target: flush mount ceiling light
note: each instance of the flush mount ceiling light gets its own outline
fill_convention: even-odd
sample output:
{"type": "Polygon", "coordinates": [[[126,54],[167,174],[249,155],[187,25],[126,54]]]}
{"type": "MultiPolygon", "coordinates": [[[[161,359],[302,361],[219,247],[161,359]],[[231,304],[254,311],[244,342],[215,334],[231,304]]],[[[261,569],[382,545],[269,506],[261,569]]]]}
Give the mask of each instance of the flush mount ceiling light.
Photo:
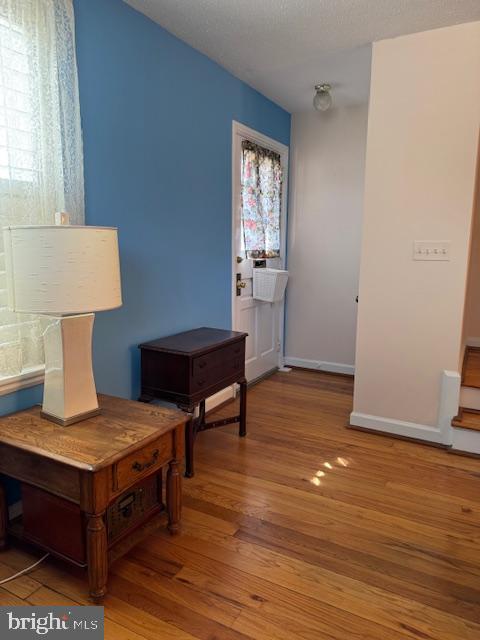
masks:
{"type": "Polygon", "coordinates": [[[332,85],[325,83],[315,85],[315,95],[313,101],[313,105],[316,110],[321,112],[326,111],[331,107],[332,103],[332,98],[330,93],[332,85]]]}

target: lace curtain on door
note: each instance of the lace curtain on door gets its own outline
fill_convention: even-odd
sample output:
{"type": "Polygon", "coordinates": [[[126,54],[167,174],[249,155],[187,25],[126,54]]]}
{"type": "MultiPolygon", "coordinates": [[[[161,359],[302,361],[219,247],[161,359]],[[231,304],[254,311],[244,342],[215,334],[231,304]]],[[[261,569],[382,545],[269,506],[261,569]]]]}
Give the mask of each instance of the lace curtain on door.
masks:
{"type": "MultiPolygon", "coordinates": [[[[74,20],[72,0],[0,0],[0,226],[31,224],[53,224],[55,211],[65,210],[71,212],[74,224],[84,223],[83,158],[74,34],[74,20]]],[[[3,248],[3,234],[0,235],[0,379],[37,368],[43,364],[43,320],[38,317],[12,313],[6,307],[6,284],[3,248]]]]}
{"type": "Polygon", "coordinates": [[[280,226],[282,175],[281,156],[277,153],[245,140],[242,143],[241,194],[241,213],[244,249],[248,258],[262,259],[280,257],[280,226]]]}

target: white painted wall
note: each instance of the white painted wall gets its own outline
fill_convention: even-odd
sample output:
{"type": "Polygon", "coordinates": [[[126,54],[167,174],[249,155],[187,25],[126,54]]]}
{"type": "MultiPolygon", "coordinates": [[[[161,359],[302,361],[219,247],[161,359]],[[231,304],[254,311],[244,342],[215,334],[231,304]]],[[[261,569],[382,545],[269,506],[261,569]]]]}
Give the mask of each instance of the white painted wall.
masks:
{"type": "Polygon", "coordinates": [[[480,117],[480,21],[379,42],[374,45],[368,131],[364,218],[360,282],[360,289],[353,424],[387,430],[398,428],[405,435],[423,437],[416,425],[438,428],[443,370],[458,371],[473,203],[480,117]],[[451,262],[418,262],[412,260],[413,240],[445,240],[451,242],[451,262]]]}
{"type": "Polygon", "coordinates": [[[287,292],[286,363],[353,373],[356,331],[358,280],[360,253],[368,105],[340,108],[323,113],[312,111],[293,115],[291,138],[291,194],[289,211],[288,266],[290,277],[287,292]]]}

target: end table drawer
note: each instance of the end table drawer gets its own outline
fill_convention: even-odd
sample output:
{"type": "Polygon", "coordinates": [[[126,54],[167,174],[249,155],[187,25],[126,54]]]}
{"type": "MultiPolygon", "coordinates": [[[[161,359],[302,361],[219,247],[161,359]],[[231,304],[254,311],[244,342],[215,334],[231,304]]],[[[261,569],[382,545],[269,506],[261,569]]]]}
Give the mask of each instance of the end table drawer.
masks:
{"type": "Polygon", "coordinates": [[[120,491],[130,486],[146,474],[151,472],[157,468],[159,469],[167,463],[173,456],[173,442],[171,433],[168,433],[131,454],[120,461],[113,467],[113,491],[120,491]]]}

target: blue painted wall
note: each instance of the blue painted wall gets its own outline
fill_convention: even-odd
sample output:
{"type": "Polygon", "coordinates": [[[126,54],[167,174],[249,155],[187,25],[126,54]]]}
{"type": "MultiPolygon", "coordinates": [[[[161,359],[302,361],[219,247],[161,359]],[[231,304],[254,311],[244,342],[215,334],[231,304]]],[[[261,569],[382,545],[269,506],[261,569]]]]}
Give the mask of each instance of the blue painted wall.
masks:
{"type": "Polygon", "coordinates": [[[216,64],[119,0],[75,0],[77,48],[85,160],[86,214],[88,224],[119,226],[124,306],[120,310],[97,314],[94,345],[96,379],[99,390],[126,397],[137,397],[139,388],[139,342],[202,325],[231,328],[231,138],[232,120],[238,120],[288,145],[290,132],[290,115],[216,64]]]}
{"type": "MultiPolygon", "coordinates": [[[[88,224],[118,226],[119,230],[124,306],[119,310],[97,314],[94,343],[96,383],[99,391],[136,398],[139,388],[139,342],[202,325],[230,328],[231,318],[231,120],[237,120],[288,145],[290,133],[290,115],[241,81],[119,0],[74,0],[85,166],[86,216],[88,224]]],[[[41,402],[41,386],[0,398],[0,415],[41,402]]]]}

